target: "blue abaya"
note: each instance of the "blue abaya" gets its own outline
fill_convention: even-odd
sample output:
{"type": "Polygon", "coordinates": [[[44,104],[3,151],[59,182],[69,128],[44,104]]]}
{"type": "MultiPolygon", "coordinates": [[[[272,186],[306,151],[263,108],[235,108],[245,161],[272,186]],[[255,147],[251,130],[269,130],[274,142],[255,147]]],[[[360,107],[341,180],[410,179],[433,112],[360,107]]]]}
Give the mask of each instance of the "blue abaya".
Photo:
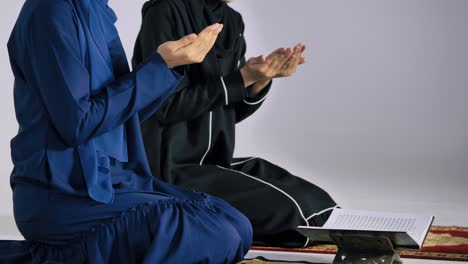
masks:
{"type": "Polygon", "coordinates": [[[10,142],[14,169],[11,176],[15,221],[26,242],[0,242],[0,262],[25,263],[228,263],[240,260],[249,248],[252,236],[250,222],[240,213],[223,201],[207,195],[180,189],[157,180],[151,175],[143,147],[139,126],[140,121],[153,114],[170,94],[182,77],[170,70],[160,56],[155,53],[135,71],[129,72],[127,61],[115,25],[116,16],[104,0],[26,0],[8,44],[11,63],[15,78],[14,95],[16,115],[19,125],[18,135],[10,142]]]}

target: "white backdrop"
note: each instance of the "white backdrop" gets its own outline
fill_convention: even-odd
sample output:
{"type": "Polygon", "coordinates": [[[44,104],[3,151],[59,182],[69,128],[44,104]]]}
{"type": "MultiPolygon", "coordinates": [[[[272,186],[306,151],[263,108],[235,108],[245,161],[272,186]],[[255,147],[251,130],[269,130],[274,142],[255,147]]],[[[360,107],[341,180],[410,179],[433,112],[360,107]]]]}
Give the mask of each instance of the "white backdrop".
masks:
{"type": "MultiPolygon", "coordinates": [[[[398,211],[418,211],[432,213],[438,217],[435,223],[468,225],[468,144],[468,28],[468,1],[462,0],[356,0],[352,1],[340,0],[258,0],[252,1],[240,0],[232,5],[243,14],[247,26],[248,56],[254,56],[269,52],[279,47],[302,42],[308,45],[308,61],[293,78],[277,81],[266,103],[258,113],[238,126],[237,151],[239,155],[264,157],[287,168],[293,173],[310,180],[328,190],[342,206],[358,208],[398,211]]],[[[2,85],[0,92],[0,115],[2,127],[0,131],[0,215],[11,221],[12,208],[9,177],[12,167],[10,158],[9,141],[17,131],[12,102],[12,78],[6,47],[7,40],[23,1],[9,1],[2,4],[0,12],[0,78],[2,85]]],[[[118,26],[128,57],[132,54],[133,45],[141,19],[140,12],[143,0],[111,0],[110,4],[119,16],[118,26]]]]}

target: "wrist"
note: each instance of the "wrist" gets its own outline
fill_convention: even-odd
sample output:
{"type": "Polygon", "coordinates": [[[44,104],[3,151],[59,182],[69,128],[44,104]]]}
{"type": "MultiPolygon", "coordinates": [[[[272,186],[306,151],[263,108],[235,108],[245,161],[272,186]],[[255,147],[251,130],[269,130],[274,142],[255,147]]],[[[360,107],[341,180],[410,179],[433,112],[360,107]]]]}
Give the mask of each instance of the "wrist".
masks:
{"type": "Polygon", "coordinates": [[[157,48],[156,53],[160,55],[163,60],[167,65],[170,69],[171,69],[177,66],[178,65],[174,65],[174,63],[170,60],[167,58],[166,57],[163,53],[163,51],[162,53],[159,46],[158,49],[157,48]]]}
{"type": "Polygon", "coordinates": [[[264,87],[268,85],[272,80],[273,79],[263,79],[265,80],[261,80],[254,83],[254,86],[259,87],[264,87]]]}
{"type": "Polygon", "coordinates": [[[250,73],[247,67],[248,66],[244,66],[240,71],[241,74],[244,82],[244,85],[246,88],[252,85],[258,81],[250,74],[250,73]]]}
{"type": "Polygon", "coordinates": [[[261,91],[265,89],[272,80],[273,79],[264,79],[266,80],[261,80],[254,83],[251,89],[252,89],[251,91],[252,95],[258,95],[261,91]]]}

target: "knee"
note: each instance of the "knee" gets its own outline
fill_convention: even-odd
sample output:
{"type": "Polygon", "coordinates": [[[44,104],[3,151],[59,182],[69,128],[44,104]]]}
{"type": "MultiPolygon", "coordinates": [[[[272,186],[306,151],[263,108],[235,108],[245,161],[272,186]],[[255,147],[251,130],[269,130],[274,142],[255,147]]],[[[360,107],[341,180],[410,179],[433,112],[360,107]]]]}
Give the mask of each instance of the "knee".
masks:
{"type": "Polygon", "coordinates": [[[213,203],[217,209],[218,213],[223,216],[219,218],[223,222],[224,230],[226,230],[223,235],[225,236],[224,241],[230,241],[226,246],[232,248],[238,248],[243,257],[247,253],[251,246],[252,242],[253,231],[251,223],[247,217],[239,211],[230,205],[223,201],[218,199],[214,199],[213,203]]]}
{"type": "Polygon", "coordinates": [[[223,232],[220,236],[220,246],[223,247],[223,251],[227,253],[223,256],[226,258],[224,262],[229,263],[234,263],[242,260],[249,250],[251,246],[252,242],[252,228],[249,221],[244,221],[244,216],[240,214],[235,224],[232,220],[225,220],[222,224],[223,232]]]}
{"type": "Polygon", "coordinates": [[[247,217],[240,212],[236,210],[237,211],[237,215],[235,219],[236,222],[231,224],[236,228],[237,231],[243,252],[244,255],[248,252],[252,244],[253,230],[251,223],[247,217]]]}

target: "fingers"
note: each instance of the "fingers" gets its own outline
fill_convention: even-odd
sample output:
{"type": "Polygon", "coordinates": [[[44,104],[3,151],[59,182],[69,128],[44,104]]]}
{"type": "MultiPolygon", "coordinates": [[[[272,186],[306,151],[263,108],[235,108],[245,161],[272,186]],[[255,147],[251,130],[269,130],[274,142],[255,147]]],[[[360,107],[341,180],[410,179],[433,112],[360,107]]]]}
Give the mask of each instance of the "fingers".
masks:
{"type": "Polygon", "coordinates": [[[207,27],[201,32],[197,35],[189,35],[180,40],[181,43],[188,43],[188,45],[181,47],[181,53],[183,53],[183,56],[192,63],[198,63],[202,62],[207,54],[215,44],[217,38],[223,27],[223,25],[217,23],[207,27]]]}
{"type": "Polygon", "coordinates": [[[211,50],[215,43],[219,34],[222,30],[223,29],[223,25],[218,23],[216,23],[204,29],[199,35],[193,52],[196,52],[197,54],[201,54],[204,56],[203,57],[211,50]]]}
{"type": "Polygon", "coordinates": [[[299,64],[301,60],[302,56],[302,55],[306,49],[306,46],[302,44],[299,44],[297,50],[296,59],[297,64],[299,64]]]}
{"type": "Polygon", "coordinates": [[[254,58],[250,58],[249,63],[265,78],[272,78],[277,75],[284,63],[286,63],[292,54],[292,50],[288,48],[279,48],[266,57],[265,56],[261,56],[254,58]]]}
{"type": "Polygon", "coordinates": [[[289,59],[292,54],[292,50],[290,49],[285,49],[277,59],[271,61],[268,65],[268,70],[267,75],[270,79],[271,78],[278,75],[280,71],[280,70],[283,66],[289,59]]]}
{"type": "Polygon", "coordinates": [[[278,64],[277,67],[280,66],[278,67],[283,67],[285,63],[286,63],[291,60],[291,57],[292,59],[294,55],[292,50],[290,49],[286,49],[286,50],[283,57],[282,57],[278,60],[278,64]]]}
{"type": "Polygon", "coordinates": [[[215,44],[218,37],[223,28],[223,26],[224,25],[220,24],[218,26],[213,29],[209,35],[208,39],[208,43],[205,47],[205,53],[209,53],[208,52],[214,45],[215,44]]]}
{"type": "Polygon", "coordinates": [[[296,65],[301,65],[305,63],[306,61],[306,57],[304,56],[302,56],[306,49],[306,45],[301,44],[301,48],[299,48],[299,51],[296,60],[297,58],[296,65]]]}
{"type": "Polygon", "coordinates": [[[173,52],[175,52],[180,49],[185,47],[195,42],[198,37],[196,34],[192,33],[176,41],[170,41],[170,46],[173,52]]]}
{"type": "Polygon", "coordinates": [[[215,24],[214,24],[205,28],[202,32],[200,32],[198,41],[199,43],[210,44],[214,44],[215,40],[216,42],[217,37],[221,31],[224,25],[217,23],[215,24]]]}
{"type": "Polygon", "coordinates": [[[294,73],[300,60],[301,56],[302,48],[301,44],[299,44],[294,47],[294,53],[292,58],[290,61],[289,66],[288,64],[289,69],[287,70],[289,70],[288,74],[290,74],[294,73]]]}
{"type": "Polygon", "coordinates": [[[298,65],[305,63],[305,59],[302,55],[306,48],[306,46],[302,44],[299,44],[294,47],[294,51],[293,55],[290,60],[286,63],[285,64],[283,69],[287,70],[287,71],[292,73],[295,72],[296,69],[298,65]]]}
{"type": "Polygon", "coordinates": [[[294,47],[294,53],[292,57],[288,62],[286,66],[287,67],[283,69],[284,71],[284,75],[286,76],[290,76],[295,72],[300,61],[301,57],[302,46],[300,44],[294,47]]]}
{"type": "Polygon", "coordinates": [[[272,60],[277,58],[282,55],[283,52],[284,54],[285,48],[280,48],[274,51],[270,54],[267,57],[268,60],[272,60]]]}
{"type": "Polygon", "coordinates": [[[199,63],[203,61],[208,52],[210,51],[223,27],[223,25],[216,23],[206,28],[199,34],[190,34],[176,41],[170,41],[162,44],[158,47],[157,51],[171,68],[173,67],[195,63],[199,63]]]}
{"type": "Polygon", "coordinates": [[[262,64],[266,62],[266,57],[262,55],[261,56],[250,58],[248,61],[248,63],[253,64],[262,64]]]}
{"type": "Polygon", "coordinates": [[[184,37],[180,40],[180,43],[184,46],[190,45],[192,43],[196,40],[198,36],[196,34],[192,33],[193,34],[190,34],[184,37]]]}
{"type": "Polygon", "coordinates": [[[247,65],[252,70],[258,74],[257,76],[261,79],[269,79],[279,77],[284,77],[291,76],[296,70],[298,65],[305,63],[305,59],[302,55],[306,48],[306,46],[302,44],[298,44],[292,48],[280,48],[274,51],[266,57],[264,56],[255,57],[248,60],[247,65]]]}
{"type": "Polygon", "coordinates": [[[199,35],[200,35],[212,32],[213,31],[218,31],[218,33],[220,32],[222,28],[219,28],[223,26],[223,25],[219,23],[215,23],[211,25],[202,30],[199,35]]]}
{"type": "Polygon", "coordinates": [[[301,43],[301,48],[299,53],[298,56],[298,61],[299,61],[298,63],[299,65],[305,63],[305,58],[306,57],[302,56],[306,49],[307,49],[306,45],[302,44],[301,43]]]}
{"type": "Polygon", "coordinates": [[[305,63],[306,62],[306,58],[305,57],[301,57],[301,59],[299,63],[299,65],[301,65],[305,63]]]}
{"type": "Polygon", "coordinates": [[[306,45],[302,44],[300,45],[302,45],[302,49],[301,53],[302,53],[307,49],[306,45]]]}

